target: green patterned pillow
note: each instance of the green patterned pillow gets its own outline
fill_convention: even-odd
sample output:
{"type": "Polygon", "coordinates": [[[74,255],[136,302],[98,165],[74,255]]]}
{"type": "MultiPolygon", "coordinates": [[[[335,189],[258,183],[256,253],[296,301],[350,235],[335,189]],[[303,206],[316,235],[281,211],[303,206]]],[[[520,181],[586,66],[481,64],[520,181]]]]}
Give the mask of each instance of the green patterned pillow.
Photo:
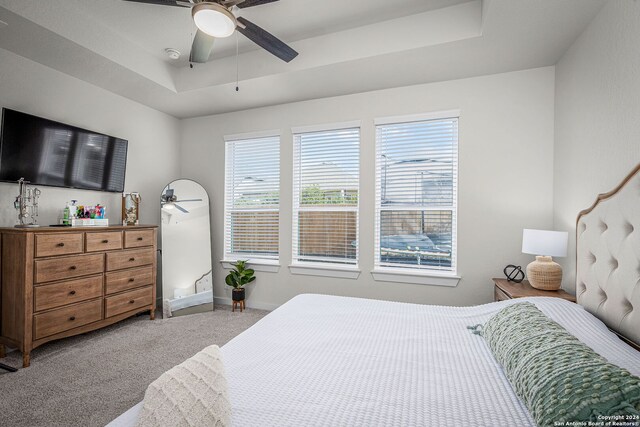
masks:
{"type": "Polygon", "coordinates": [[[629,415],[633,419],[640,414],[640,379],[624,369],[612,364],[573,336],[557,323],[546,316],[531,302],[514,304],[501,310],[484,324],[481,332],[496,359],[502,366],[513,388],[524,402],[538,425],[542,427],[558,425],[573,421],[590,421],[606,423],[604,416],[629,415]]]}

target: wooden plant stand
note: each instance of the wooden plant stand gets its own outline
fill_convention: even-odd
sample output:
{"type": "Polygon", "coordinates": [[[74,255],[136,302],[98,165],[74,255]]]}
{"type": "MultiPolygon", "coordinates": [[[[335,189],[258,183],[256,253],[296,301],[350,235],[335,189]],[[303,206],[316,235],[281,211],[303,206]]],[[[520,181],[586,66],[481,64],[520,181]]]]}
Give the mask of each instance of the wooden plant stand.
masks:
{"type": "Polygon", "coordinates": [[[240,300],[242,301],[233,301],[232,310],[234,313],[237,306],[241,312],[245,309],[245,300],[240,300]]]}

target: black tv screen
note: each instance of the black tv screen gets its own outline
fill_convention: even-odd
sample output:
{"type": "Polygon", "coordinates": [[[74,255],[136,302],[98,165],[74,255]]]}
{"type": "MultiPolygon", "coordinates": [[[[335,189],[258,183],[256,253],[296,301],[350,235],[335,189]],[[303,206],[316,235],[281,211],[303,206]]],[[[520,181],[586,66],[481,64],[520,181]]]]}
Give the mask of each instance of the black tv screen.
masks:
{"type": "Polygon", "coordinates": [[[123,193],[124,186],[128,141],[5,108],[3,108],[0,141],[0,181],[13,182],[23,178],[35,185],[41,185],[123,193]]]}

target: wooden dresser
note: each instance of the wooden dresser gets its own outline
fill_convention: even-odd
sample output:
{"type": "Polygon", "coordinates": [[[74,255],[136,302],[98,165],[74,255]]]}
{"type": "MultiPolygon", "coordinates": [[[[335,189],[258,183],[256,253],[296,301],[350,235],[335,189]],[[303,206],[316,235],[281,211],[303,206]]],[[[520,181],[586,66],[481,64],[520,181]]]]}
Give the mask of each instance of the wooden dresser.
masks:
{"type": "Polygon", "coordinates": [[[150,311],[152,321],[154,317],[156,290],[156,264],[157,226],[113,226],[80,228],[44,227],[23,229],[13,228],[0,228],[0,290],[0,358],[5,356],[5,344],[22,350],[24,367],[29,367],[31,350],[52,340],[84,333],[112,324],[141,312],[150,311]]]}

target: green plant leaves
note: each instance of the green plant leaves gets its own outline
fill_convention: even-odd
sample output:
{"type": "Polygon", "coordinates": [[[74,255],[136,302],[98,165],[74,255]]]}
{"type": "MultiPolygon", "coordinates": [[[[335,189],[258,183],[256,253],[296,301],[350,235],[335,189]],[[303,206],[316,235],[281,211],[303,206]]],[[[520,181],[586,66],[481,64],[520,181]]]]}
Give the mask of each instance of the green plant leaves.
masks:
{"type": "Polygon", "coordinates": [[[234,265],[235,268],[229,272],[225,279],[225,283],[235,289],[241,288],[245,285],[252,282],[256,279],[254,270],[246,268],[246,262],[248,261],[238,260],[234,265]]]}
{"type": "Polygon", "coordinates": [[[230,286],[235,287],[235,285],[233,281],[232,275],[230,274],[228,275],[227,275],[225,279],[225,283],[230,286]]]}

